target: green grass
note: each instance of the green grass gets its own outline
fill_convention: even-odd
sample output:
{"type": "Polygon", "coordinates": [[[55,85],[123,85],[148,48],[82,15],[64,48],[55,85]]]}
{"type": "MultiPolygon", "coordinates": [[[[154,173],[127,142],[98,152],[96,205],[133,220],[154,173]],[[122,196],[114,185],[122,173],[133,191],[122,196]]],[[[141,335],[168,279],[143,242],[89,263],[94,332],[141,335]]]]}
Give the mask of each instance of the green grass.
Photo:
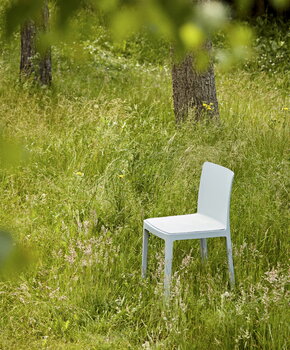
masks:
{"type": "Polygon", "coordinates": [[[238,70],[227,74],[217,72],[217,87],[221,116],[220,124],[207,122],[195,124],[191,121],[179,126],[175,124],[172,108],[170,70],[156,64],[139,64],[135,57],[125,57],[102,44],[94,43],[92,55],[84,50],[90,43],[84,40],[70,46],[60,45],[54,48],[54,85],[52,91],[38,90],[28,85],[18,85],[18,55],[16,43],[2,52],[0,60],[0,127],[5,138],[17,140],[22,146],[24,155],[20,166],[1,170],[0,197],[0,224],[12,230],[16,250],[0,281],[0,349],[280,349],[289,349],[287,320],[289,316],[287,299],[288,267],[288,197],[287,182],[289,174],[286,151],[289,146],[289,111],[282,109],[290,106],[287,97],[289,75],[280,73],[275,76],[238,70]],[[209,261],[204,267],[200,264],[199,241],[177,242],[175,248],[172,302],[167,306],[162,300],[162,273],[163,243],[153,236],[150,248],[149,278],[145,281],[140,279],[142,220],[148,217],[195,212],[201,166],[204,161],[217,162],[235,171],[231,211],[232,237],[237,287],[233,292],[229,290],[224,240],[209,240],[209,261]]]}

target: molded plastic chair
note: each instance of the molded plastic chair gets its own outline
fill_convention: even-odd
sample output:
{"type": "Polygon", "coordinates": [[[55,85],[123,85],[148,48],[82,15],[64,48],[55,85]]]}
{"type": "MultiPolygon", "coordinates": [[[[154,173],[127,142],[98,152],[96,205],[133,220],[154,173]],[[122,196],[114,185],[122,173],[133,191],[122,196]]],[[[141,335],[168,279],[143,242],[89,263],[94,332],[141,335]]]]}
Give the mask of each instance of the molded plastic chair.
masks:
{"type": "Polygon", "coordinates": [[[232,288],[235,282],[234,275],[234,270],[232,254],[232,246],[230,232],[230,221],[229,216],[231,191],[234,174],[231,170],[213,163],[205,162],[203,165],[199,188],[197,213],[193,214],[185,215],[151,218],[144,220],[143,233],[142,272],[142,278],[146,277],[148,249],[148,244],[149,232],[165,240],[165,259],[164,286],[165,296],[169,298],[170,292],[170,286],[173,252],[173,243],[177,240],[200,239],[201,247],[201,256],[203,260],[207,258],[207,238],[220,237],[226,237],[226,242],[230,281],[232,288]]]}

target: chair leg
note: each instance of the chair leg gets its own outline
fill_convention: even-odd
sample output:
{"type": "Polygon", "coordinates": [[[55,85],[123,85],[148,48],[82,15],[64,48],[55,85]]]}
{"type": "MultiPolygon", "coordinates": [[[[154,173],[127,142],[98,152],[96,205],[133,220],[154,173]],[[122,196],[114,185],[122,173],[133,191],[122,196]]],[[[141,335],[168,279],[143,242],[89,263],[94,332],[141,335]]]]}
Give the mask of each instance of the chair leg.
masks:
{"type": "Polygon", "coordinates": [[[233,288],[235,284],[234,267],[233,262],[232,251],[232,247],[231,238],[229,234],[226,238],[227,255],[228,259],[229,274],[231,287],[233,288]]]}
{"type": "Polygon", "coordinates": [[[205,239],[200,239],[200,246],[201,252],[201,256],[203,263],[207,258],[208,257],[207,250],[207,240],[205,239]]]}
{"type": "Polygon", "coordinates": [[[146,276],[147,269],[148,251],[148,245],[149,233],[145,228],[143,231],[143,239],[142,256],[142,278],[145,278],[146,276]]]}
{"type": "Polygon", "coordinates": [[[170,295],[171,272],[172,268],[173,250],[173,241],[170,239],[166,240],[165,241],[165,261],[164,280],[164,290],[165,298],[168,299],[170,295]]]}

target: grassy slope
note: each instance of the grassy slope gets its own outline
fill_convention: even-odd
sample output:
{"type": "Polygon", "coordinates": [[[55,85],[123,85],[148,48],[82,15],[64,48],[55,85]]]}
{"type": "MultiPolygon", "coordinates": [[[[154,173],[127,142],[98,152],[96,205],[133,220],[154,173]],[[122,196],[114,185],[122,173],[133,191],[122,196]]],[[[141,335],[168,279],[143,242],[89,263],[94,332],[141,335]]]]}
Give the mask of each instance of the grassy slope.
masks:
{"type": "Polygon", "coordinates": [[[136,66],[136,59],[119,58],[94,43],[91,50],[95,55],[83,54],[79,60],[80,45],[91,45],[78,42],[71,51],[65,46],[55,48],[54,91],[33,92],[29,86],[21,87],[17,84],[17,55],[8,49],[1,55],[0,112],[3,133],[19,139],[29,156],[18,169],[1,171],[0,206],[1,224],[13,229],[15,239],[29,262],[28,267],[0,283],[0,349],[139,349],[287,349],[287,302],[286,293],[287,271],[287,168],[286,155],[289,112],[281,109],[287,106],[287,76],[281,74],[274,77],[240,71],[217,75],[217,86],[221,112],[220,125],[187,123],[179,127],[175,126],[171,103],[170,72],[155,65],[136,66]],[[229,294],[224,241],[217,239],[209,242],[209,263],[203,267],[199,262],[199,242],[178,242],[175,247],[173,301],[169,308],[162,304],[162,242],[152,237],[149,278],[146,282],[140,279],[141,237],[142,221],[145,217],[187,213],[195,211],[201,165],[206,159],[232,168],[236,175],[233,191],[231,216],[237,289],[229,294]]]}

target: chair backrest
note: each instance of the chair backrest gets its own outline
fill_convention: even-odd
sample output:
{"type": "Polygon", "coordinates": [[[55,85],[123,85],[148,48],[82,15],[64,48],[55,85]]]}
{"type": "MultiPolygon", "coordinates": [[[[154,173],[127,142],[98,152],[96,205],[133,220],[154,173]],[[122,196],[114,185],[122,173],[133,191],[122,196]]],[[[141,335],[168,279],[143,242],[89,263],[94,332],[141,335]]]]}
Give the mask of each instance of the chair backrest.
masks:
{"type": "Polygon", "coordinates": [[[197,212],[208,216],[222,223],[228,228],[229,222],[230,198],[231,194],[232,183],[234,175],[232,171],[226,168],[210,162],[205,162],[202,168],[202,172],[200,182],[198,200],[198,208],[197,212]]]}

